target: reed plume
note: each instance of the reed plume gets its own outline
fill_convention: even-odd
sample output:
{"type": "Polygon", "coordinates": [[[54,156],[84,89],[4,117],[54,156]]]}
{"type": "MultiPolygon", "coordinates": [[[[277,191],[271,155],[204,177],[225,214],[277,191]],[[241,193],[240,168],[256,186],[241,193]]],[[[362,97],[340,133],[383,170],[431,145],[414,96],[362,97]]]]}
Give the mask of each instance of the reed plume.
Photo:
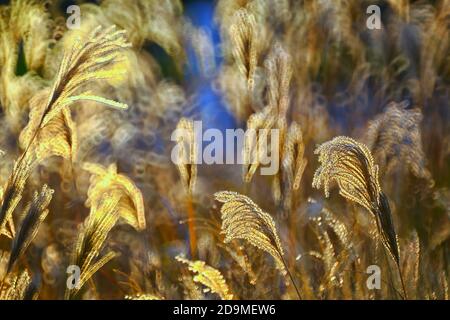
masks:
{"type": "Polygon", "coordinates": [[[123,73],[114,67],[114,63],[120,60],[120,50],[129,47],[124,38],[123,31],[115,31],[113,26],[104,30],[100,26],[84,39],[76,39],[75,43],[71,49],[65,52],[53,86],[48,92],[39,94],[32,102],[36,103],[30,114],[30,121],[20,140],[23,145],[24,151],[16,162],[12,173],[4,190],[2,205],[0,212],[0,230],[4,230],[6,222],[11,222],[12,213],[20,200],[27,179],[34,166],[41,160],[50,153],[66,157],[72,156],[76,138],[72,138],[74,131],[70,116],[69,105],[77,101],[94,101],[118,108],[127,108],[125,104],[94,95],[90,91],[78,92],[95,81],[117,77],[123,73]]]}
{"type": "Polygon", "coordinates": [[[267,106],[263,109],[252,114],[247,121],[247,130],[255,130],[256,137],[249,135],[246,136],[243,152],[244,164],[244,182],[250,182],[257,169],[260,165],[260,161],[267,151],[268,143],[268,134],[271,129],[276,129],[279,133],[279,141],[270,141],[270,143],[280,145],[282,151],[287,128],[287,113],[289,105],[289,89],[292,73],[292,66],[289,54],[278,43],[265,63],[268,80],[267,93],[267,106]]]}
{"type": "Polygon", "coordinates": [[[99,9],[109,20],[128,31],[130,35],[130,40],[135,48],[142,48],[146,41],[150,41],[158,44],[170,55],[177,59],[176,62],[180,64],[185,58],[185,54],[182,41],[183,24],[182,13],[182,3],[178,0],[161,1],[151,0],[149,1],[141,0],[130,2],[125,2],[118,0],[108,0],[102,2],[99,9]]]}
{"type": "Polygon", "coordinates": [[[441,77],[448,77],[450,70],[448,62],[448,54],[450,47],[450,32],[449,28],[450,14],[450,2],[447,0],[438,1],[436,8],[430,5],[417,6],[411,10],[411,14],[415,19],[420,27],[421,38],[424,39],[420,51],[421,56],[420,63],[420,92],[422,101],[425,102],[430,98],[438,85],[441,77]]]}
{"type": "Polygon", "coordinates": [[[250,284],[255,285],[257,282],[257,276],[254,271],[248,256],[247,255],[243,250],[242,246],[237,246],[233,249],[228,246],[224,246],[224,248],[227,252],[239,266],[247,275],[249,279],[250,284]]]}
{"type": "Polygon", "coordinates": [[[137,230],[144,230],[146,226],[143,200],[141,192],[133,182],[127,177],[117,173],[117,166],[113,163],[107,168],[97,164],[91,163],[84,163],[83,168],[92,174],[88,191],[88,197],[85,206],[90,207],[90,212],[83,225],[79,233],[72,259],[71,264],[80,267],[80,278],[78,283],[74,289],[67,288],[65,295],[65,299],[70,299],[76,296],[78,292],[85,282],[91,278],[93,274],[110,260],[116,256],[116,253],[110,251],[98,259],[108,234],[120,217],[137,230]]]}
{"type": "Polygon", "coordinates": [[[255,74],[258,61],[259,48],[258,47],[258,30],[256,26],[255,17],[245,9],[239,9],[235,14],[234,18],[235,20],[230,29],[230,38],[233,45],[233,55],[237,68],[246,79],[249,92],[253,90],[255,79],[255,74]]]}
{"type": "Polygon", "coordinates": [[[176,259],[181,262],[187,264],[190,271],[196,274],[193,279],[194,281],[202,284],[208,288],[203,291],[206,292],[210,291],[219,295],[222,300],[233,300],[233,295],[227,285],[221,273],[216,269],[212,267],[207,265],[204,261],[191,261],[184,258],[180,256],[177,256],[176,259]]]}
{"type": "Polygon", "coordinates": [[[44,129],[54,118],[62,112],[64,116],[62,120],[66,120],[69,115],[66,108],[70,105],[78,101],[94,101],[115,108],[122,109],[126,109],[128,105],[102,97],[93,94],[90,90],[86,90],[87,86],[99,80],[115,79],[123,75],[123,70],[117,67],[117,63],[122,60],[121,51],[131,45],[125,41],[124,31],[116,31],[114,26],[104,29],[99,26],[86,36],[77,38],[75,35],[73,47],[65,51],[55,80],[46,98],[41,97],[37,102],[44,104],[34,106],[35,110],[31,115],[29,124],[23,135],[22,140],[26,146],[25,150],[27,150],[40,131],[44,129]]]}
{"type": "Polygon", "coordinates": [[[267,213],[263,211],[249,198],[236,192],[226,191],[222,191],[214,194],[216,200],[223,203],[221,208],[222,220],[222,232],[225,236],[224,242],[228,243],[235,239],[242,239],[247,241],[256,247],[266,252],[274,258],[278,270],[284,275],[289,274],[290,277],[299,297],[301,298],[295,283],[288,269],[283,257],[284,253],[276,228],[273,218],[267,213]]]}
{"type": "MultiPolygon", "coordinates": [[[[244,163],[243,168],[243,181],[249,184],[261,163],[262,156],[266,154],[269,143],[268,139],[270,130],[274,127],[276,120],[276,116],[269,107],[265,107],[264,109],[251,115],[247,121],[247,129],[250,134],[245,135],[244,146],[242,151],[244,163]]],[[[277,141],[270,141],[270,143],[277,143],[277,141]]]]}
{"type": "Polygon", "coordinates": [[[67,288],[65,295],[65,299],[70,299],[76,296],[78,292],[85,282],[90,279],[93,274],[110,260],[116,256],[116,253],[110,251],[98,259],[108,234],[120,217],[137,230],[142,230],[146,227],[143,199],[140,191],[137,187],[130,179],[123,175],[117,173],[117,166],[113,163],[107,168],[97,164],[91,163],[84,163],[83,168],[92,174],[88,191],[88,197],[85,205],[90,208],[90,212],[83,225],[79,233],[72,259],[71,264],[80,267],[80,278],[75,288],[67,288]]]}
{"type": "Polygon", "coordinates": [[[367,133],[367,143],[378,163],[382,164],[386,172],[392,172],[400,166],[408,168],[413,175],[426,181],[431,188],[434,184],[431,173],[427,170],[421,135],[420,124],[423,117],[419,108],[407,109],[407,102],[399,103],[392,102],[386,107],[385,111],[370,122],[367,133]]]}
{"type": "Polygon", "coordinates": [[[74,288],[66,287],[65,299],[71,299],[75,297],[83,285],[90,279],[93,274],[109,261],[116,256],[116,253],[111,251],[99,258],[103,246],[109,232],[113,228],[119,217],[118,205],[120,198],[115,197],[108,193],[103,193],[100,199],[92,205],[89,216],[86,219],[80,229],[73,254],[71,260],[71,264],[80,267],[80,276],[74,288]]]}
{"type": "Polygon", "coordinates": [[[364,207],[374,216],[377,226],[381,241],[394,261],[399,271],[404,293],[406,295],[400,268],[400,261],[398,244],[388,199],[381,190],[378,180],[378,167],[374,162],[371,154],[367,146],[348,137],[339,136],[328,142],[322,144],[315,150],[315,154],[319,154],[319,161],[321,165],[315,172],[312,185],[319,190],[323,182],[324,187],[325,197],[329,197],[329,192],[330,182],[335,181],[338,185],[340,195],[349,200],[357,203],[364,207]]]}
{"type": "Polygon", "coordinates": [[[289,90],[293,71],[292,60],[288,52],[284,49],[280,43],[276,43],[269,57],[265,62],[266,74],[267,74],[268,88],[267,98],[268,104],[278,116],[278,120],[281,121],[286,120],[290,100],[289,97],[289,90]]]}
{"type": "MultiPolygon", "coordinates": [[[[263,0],[219,0],[215,1],[143,0],[62,1],[58,0],[0,0],[0,150],[0,203],[0,298],[80,299],[296,299],[294,288],[306,299],[390,299],[403,296],[412,299],[449,299],[448,273],[450,230],[450,165],[449,87],[450,71],[450,0],[325,1],[263,0]],[[216,128],[222,133],[227,162],[199,166],[202,146],[194,120],[202,120],[204,129],[216,128]],[[370,290],[367,266],[378,265],[382,273],[380,290],[370,290]],[[320,163],[310,167],[315,145],[339,135],[352,136],[355,140],[330,141],[317,149],[320,163]],[[378,16],[365,12],[372,3],[381,8],[381,28],[377,29],[378,16]],[[81,17],[78,29],[76,15],[65,12],[69,4],[79,4],[81,17]],[[335,189],[336,195],[328,199],[315,188],[321,186],[327,196],[335,189]],[[213,194],[221,190],[238,190],[240,194],[218,192],[218,203],[213,194]],[[81,282],[77,281],[74,264],[81,268],[81,282]],[[182,264],[174,258],[173,252],[183,252],[182,264]],[[174,142],[174,129],[183,130],[174,142]],[[314,187],[302,184],[311,178],[314,187]],[[234,130],[233,142],[226,138],[234,130]]],[[[207,148],[217,156],[222,139],[217,131],[207,148]]]]}
{"type": "Polygon", "coordinates": [[[117,200],[117,209],[121,218],[129,224],[139,231],[144,230],[146,226],[145,214],[143,198],[141,192],[134,182],[126,176],[117,172],[117,164],[112,164],[106,168],[101,165],[93,163],[84,163],[82,168],[91,174],[90,185],[87,194],[88,197],[86,203],[87,207],[97,206],[102,201],[104,194],[109,194],[109,196],[117,200]]]}
{"type": "Polygon", "coordinates": [[[19,142],[22,149],[26,149],[30,144],[34,138],[33,152],[39,162],[51,156],[58,156],[71,161],[75,160],[78,145],[78,141],[76,127],[68,107],[62,108],[60,113],[56,115],[49,123],[42,128],[38,130],[38,126],[43,114],[46,100],[49,94],[49,89],[44,89],[33,97],[30,102],[31,108],[29,115],[29,123],[22,131],[19,137],[19,142]]]}
{"type": "Polygon", "coordinates": [[[262,107],[261,95],[263,88],[262,81],[258,66],[262,56],[268,45],[270,37],[264,16],[260,14],[266,10],[263,3],[259,3],[258,6],[251,6],[250,3],[243,3],[228,7],[222,2],[217,5],[220,7],[219,12],[223,10],[224,14],[219,17],[224,40],[226,41],[225,52],[229,62],[224,68],[220,75],[221,88],[226,96],[230,106],[238,121],[244,121],[254,112],[259,111],[262,107]]]}

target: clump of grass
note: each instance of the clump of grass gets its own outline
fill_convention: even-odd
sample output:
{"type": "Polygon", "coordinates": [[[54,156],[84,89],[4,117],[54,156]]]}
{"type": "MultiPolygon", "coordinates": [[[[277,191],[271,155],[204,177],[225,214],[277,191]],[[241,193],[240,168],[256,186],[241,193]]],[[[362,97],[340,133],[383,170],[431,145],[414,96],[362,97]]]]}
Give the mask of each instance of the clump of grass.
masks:
{"type": "Polygon", "coordinates": [[[449,159],[450,134],[448,105],[450,1],[386,1],[382,7],[382,29],[366,30],[368,1],[324,1],[220,0],[206,4],[214,6],[214,25],[220,33],[195,25],[187,13],[190,3],[177,0],[104,0],[99,3],[79,3],[82,15],[80,29],[68,30],[61,1],[16,0],[0,6],[0,150],[0,224],[0,299],[210,299],[291,299],[295,288],[302,299],[448,299],[450,222],[449,159]],[[237,165],[201,165],[196,157],[201,146],[194,136],[193,119],[204,119],[204,128],[256,129],[256,139],[250,136],[225,152],[241,152],[244,160],[242,176],[237,165]],[[274,148],[280,168],[273,176],[259,175],[260,159],[274,148]],[[367,267],[376,264],[382,271],[379,291],[367,288],[367,267]],[[67,267],[72,264],[79,266],[81,280],[74,289],[67,288],[67,267]],[[342,196],[329,196],[334,182],[342,196]],[[279,141],[270,139],[272,128],[279,132],[279,141]],[[173,152],[186,162],[172,164],[173,152]],[[317,148],[319,164],[315,163],[314,146],[328,140],[317,148]],[[172,134],[176,128],[185,130],[174,140],[172,134]],[[395,271],[399,272],[403,291],[397,283],[395,271]],[[313,189],[323,187],[325,196],[313,189]]]}

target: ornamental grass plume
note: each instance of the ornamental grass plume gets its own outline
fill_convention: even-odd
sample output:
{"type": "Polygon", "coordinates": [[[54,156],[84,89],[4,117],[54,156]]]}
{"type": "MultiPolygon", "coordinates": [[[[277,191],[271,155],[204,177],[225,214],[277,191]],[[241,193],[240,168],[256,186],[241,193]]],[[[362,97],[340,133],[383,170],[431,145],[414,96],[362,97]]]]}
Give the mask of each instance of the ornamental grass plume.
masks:
{"type": "Polygon", "coordinates": [[[274,259],[277,268],[284,277],[288,273],[300,300],[301,296],[283,257],[284,253],[273,218],[267,213],[263,211],[249,198],[236,192],[226,191],[221,191],[214,194],[216,200],[223,203],[221,208],[222,220],[222,231],[225,235],[224,243],[228,243],[235,239],[242,239],[247,241],[256,247],[270,254],[274,259]]]}
{"type": "Polygon", "coordinates": [[[374,162],[371,154],[367,146],[348,137],[343,136],[339,136],[321,145],[315,150],[315,154],[319,154],[319,161],[321,165],[315,172],[312,186],[320,190],[323,182],[325,197],[329,196],[330,183],[334,181],[338,184],[340,195],[349,200],[358,203],[369,211],[375,219],[379,235],[384,246],[394,261],[398,269],[405,297],[406,297],[406,291],[400,268],[400,260],[398,242],[393,222],[390,208],[388,200],[382,191],[378,179],[378,167],[374,162]]]}

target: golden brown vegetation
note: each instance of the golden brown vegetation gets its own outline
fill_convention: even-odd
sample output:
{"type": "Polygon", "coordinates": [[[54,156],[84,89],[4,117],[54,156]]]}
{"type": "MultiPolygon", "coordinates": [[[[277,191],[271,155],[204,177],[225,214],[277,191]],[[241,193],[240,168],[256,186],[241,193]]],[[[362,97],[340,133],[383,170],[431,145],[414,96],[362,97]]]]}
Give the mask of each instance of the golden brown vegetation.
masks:
{"type": "Polygon", "coordinates": [[[0,299],[449,299],[450,259],[450,82],[450,1],[360,1],[218,0],[207,5],[214,11],[212,26],[218,34],[189,18],[189,3],[178,0],[103,0],[96,3],[80,0],[81,28],[68,30],[61,1],[15,0],[0,6],[0,234],[0,299]],[[193,121],[201,119],[210,127],[256,129],[256,141],[246,137],[241,150],[228,150],[242,154],[244,165],[196,164],[201,141],[196,140],[193,121]],[[275,145],[280,169],[272,177],[259,174],[261,155],[266,155],[275,145]],[[373,4],[382,6],[382,30],[366,29],[367,6],[373,4]],[[382,287],[374,291],[367,286],[368,266],[380,266],[382,287]],[[70,265],[80,267],[80,279],[75,287],[67,286],[70,265]],[[190,164],[172,164],[171,151],[178,142],[178,158],[190,160],[190,164]],[[270,130],[278,130],[279,141],[271,140],[270,130]],[[174,129],[185,130],[174,140],[170,139],[174,129]]]}

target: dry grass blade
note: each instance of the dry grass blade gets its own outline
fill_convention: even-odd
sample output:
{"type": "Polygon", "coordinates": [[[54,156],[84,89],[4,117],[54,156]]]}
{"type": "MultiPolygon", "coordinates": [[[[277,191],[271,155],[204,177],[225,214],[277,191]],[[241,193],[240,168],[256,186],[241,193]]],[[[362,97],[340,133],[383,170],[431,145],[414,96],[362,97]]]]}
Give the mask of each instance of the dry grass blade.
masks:
{"type": "Polygon", "coordinates": [[[410,294],[410,299],[419,299],[420,297],[418,296],[419,290],[420,268],[421,246],[419,237],[416,230],[414,231],[411,238],[405,246],[402,257],[403,262],[402,264],[406,281],[406,284],[410,294]]]}
{"type": "Polygon", "coordinates": [[[376,214],[376,218],[378,230],[382,238],[383,243],[394,260],[399,267],[400,260],[398,242],[398,241],[394,226],[392,219],[392,215],[387,197],[381,191],[379,200],[380,202],[377,208],[374,210],[376,214]]]}
{"type": "Polygon", "coordinates": [[[374,162],[369,150],[365,145],[347,137],[339,136],[328,142],[322,144],[314,152],[319,155],[319,159],[321,166],[316,170],[313,181],[313,187],[320,188],[323,182],[325,195],[329,197],[329,186],[331,181],[336,181],[339,187],[339,192],[342,196],[363,206],[373,215],[376,221],[379,234],[383,244],[395,262],[400,272],[400,262],[397,238],[387,197],[382,193],[378,180],[378,167],[374,162]]]}
{"type": "Polygon", "coordinates": [[[13,240],[7,271],[10,272],[14,264],[25,251],[36,235],[41,224],[48,214],[48,210],[47,208],[52,198],[53,190],[44,185],[40,193],[36,192],[32,201],[25,209],[25,216],[22,222],[19,230],[13,240]]]}
{"type": "Polygon", "coordinates": [[[116,255],[114,252],[109,252],[102,257],[97,259],[100,254],[102,248],[108,234],[118,220],[119,216],[118,206],[119,198],[115,197],[108,193],[104,193],[100,201],[96,202],[91,208],[90,214],[84,223],[78,237],[76,244],[75,251],[72,258],[71,264],[80,267],[80,278],[77,286],[72,289],[66,288],[65,298],[68,299],[74,298],[80,289],[93,274],[116,255]]]}
{"type": "Polygon", "coordinates": [[[193,279],[194,281],[202,284],[208,288],[204,291],[206,292],[210,291],[217,294],[224,300],[233,300],[233,295],[230,291],[221,273],[216,269],[210,266],[206,265],[204,261],[190,261],[178,255],[175,259],[188,265],[190,271],[196,274],[193,279]]]}

